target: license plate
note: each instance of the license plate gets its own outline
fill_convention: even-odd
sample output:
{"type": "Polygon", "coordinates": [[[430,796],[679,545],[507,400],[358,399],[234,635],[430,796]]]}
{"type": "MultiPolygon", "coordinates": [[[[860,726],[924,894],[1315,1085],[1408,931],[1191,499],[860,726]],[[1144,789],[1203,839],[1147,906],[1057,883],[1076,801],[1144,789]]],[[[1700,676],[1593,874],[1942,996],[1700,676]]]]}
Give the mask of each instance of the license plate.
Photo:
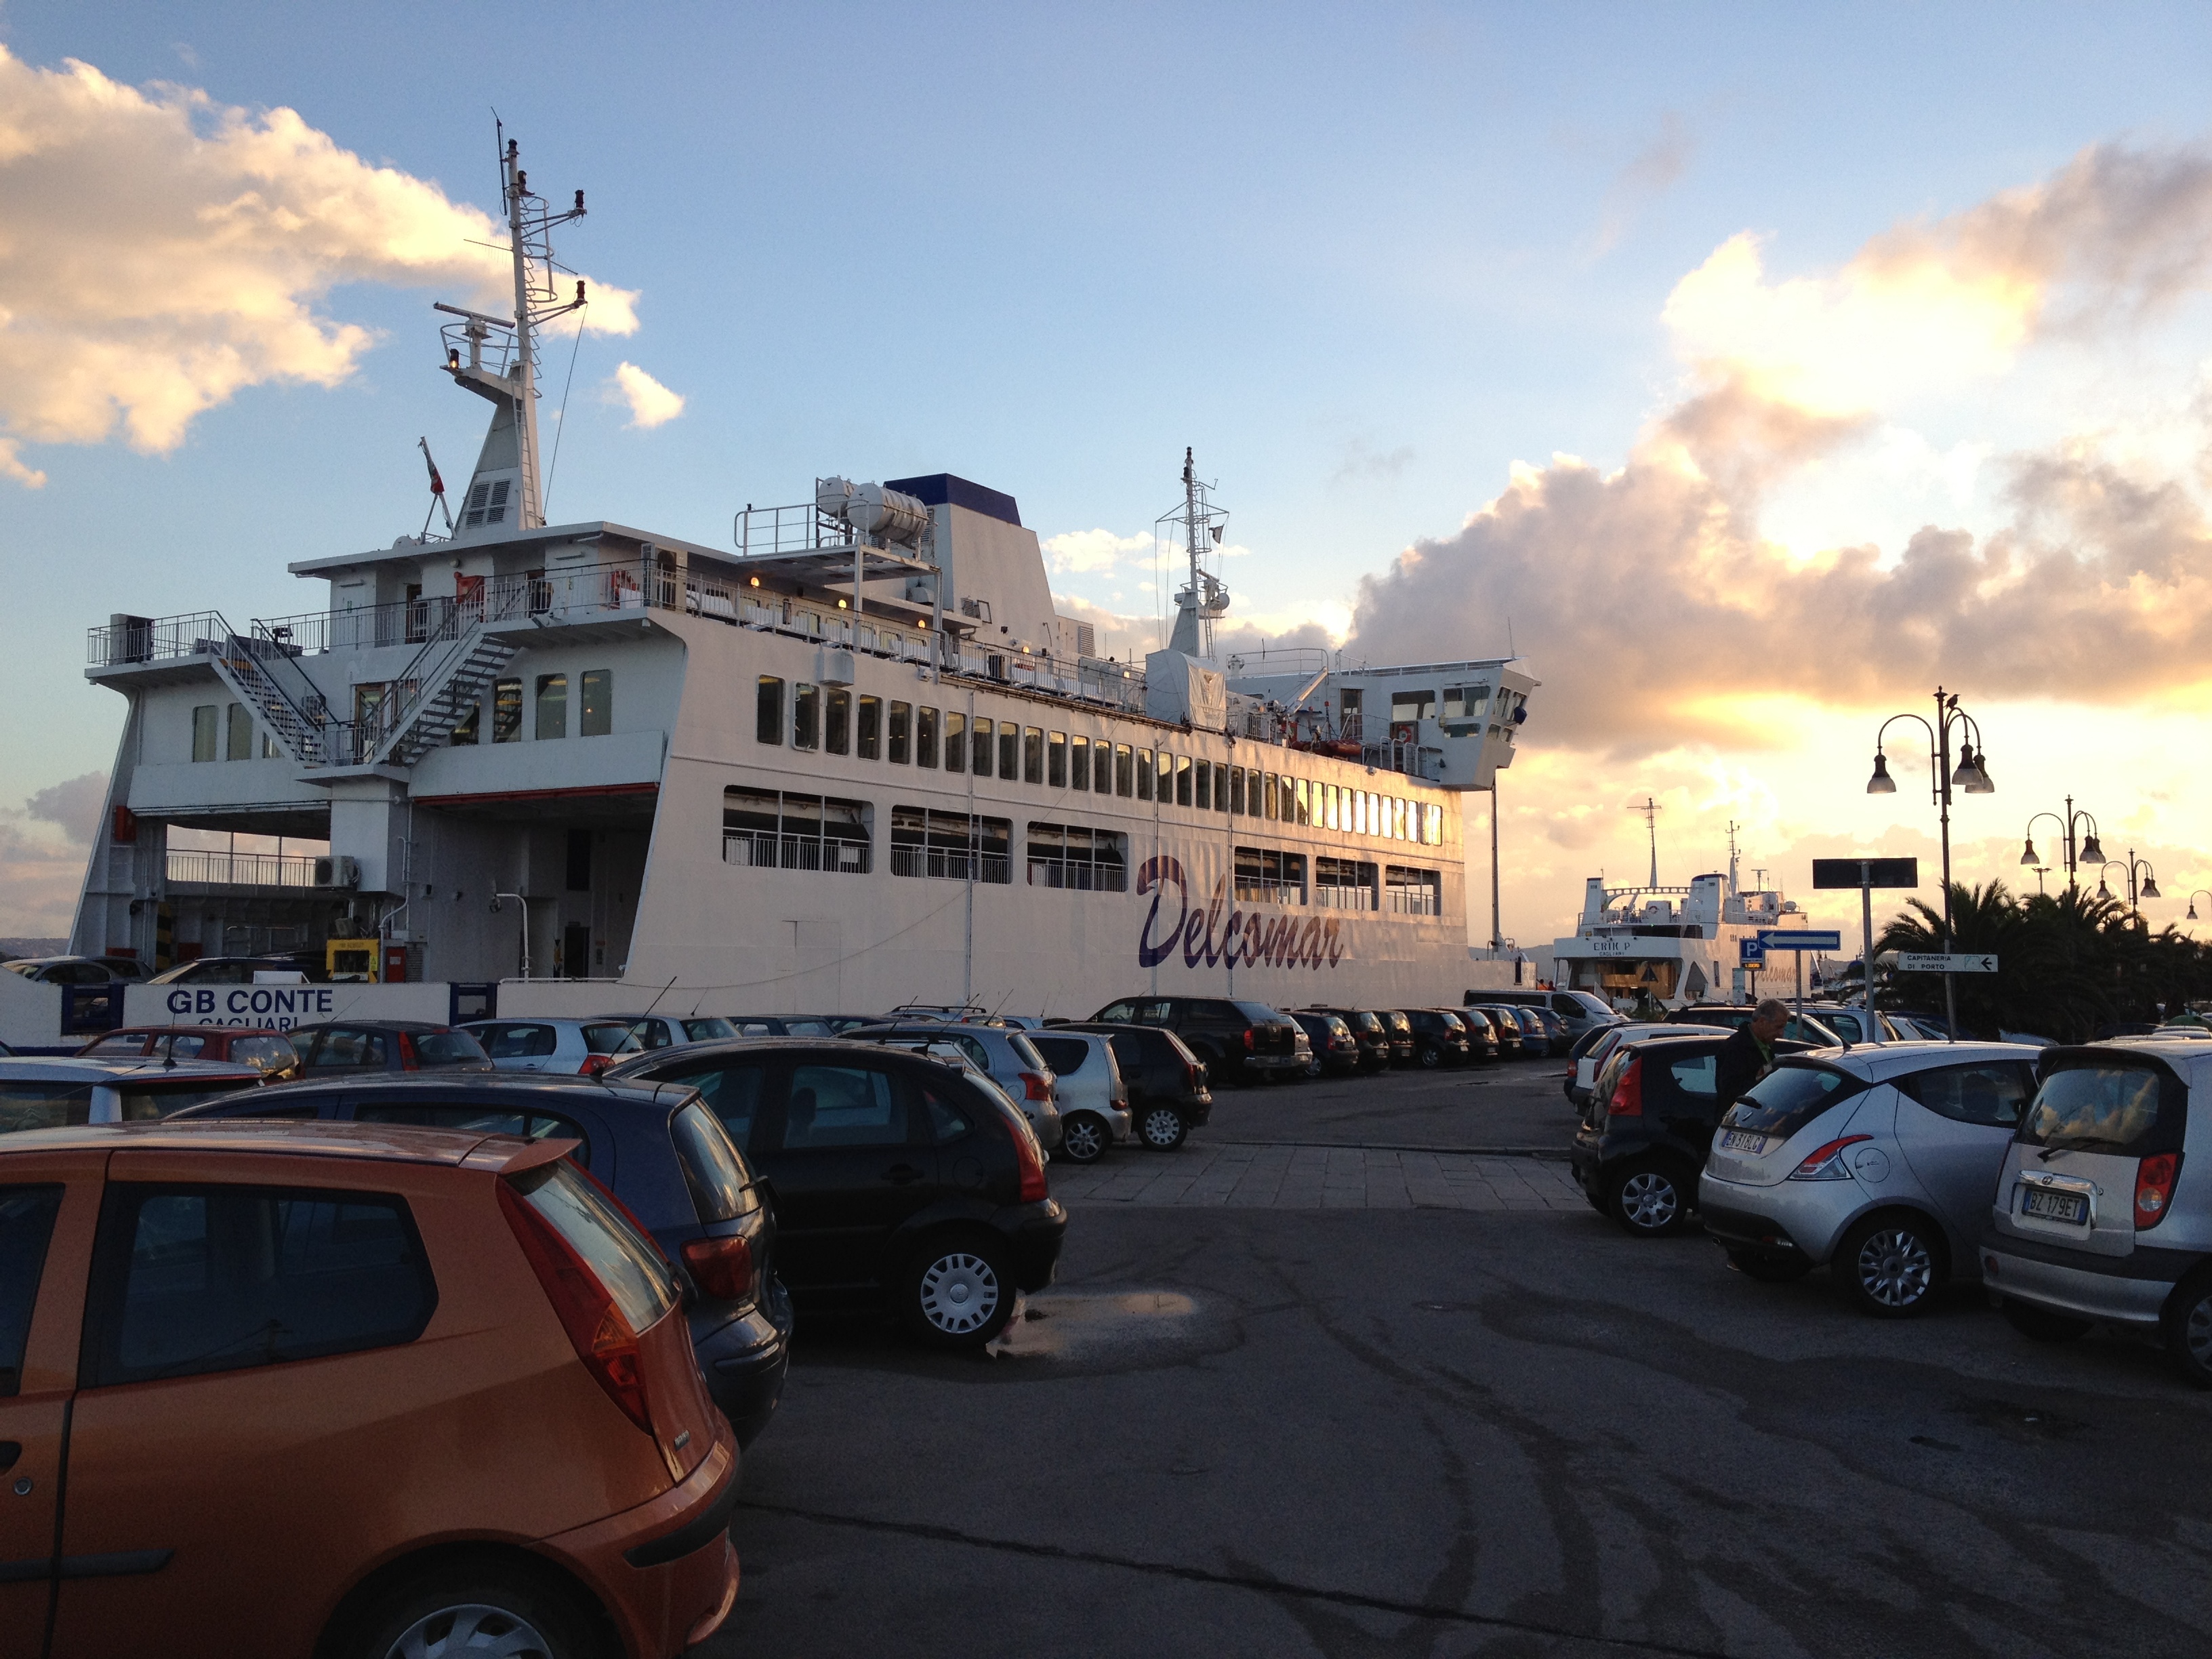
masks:
{"type": "Polygon", "coordinates": [[[1744,1152],[1754,1156],[1763,1156],[1768,1147],[1768,1137],[1753,1132],[1738,1129],[1730,1129],[1723,1132],[1720,1144],[1723,1151],[1744,1152]]]}
{"type": "Polygon", "coordinates": [[[2021,1211],[2023,1216],[2078,1224],[2087,1218],[2087,1200],[2086,1194],[2042,1188],[2023,1188],[2021,1211]]]}

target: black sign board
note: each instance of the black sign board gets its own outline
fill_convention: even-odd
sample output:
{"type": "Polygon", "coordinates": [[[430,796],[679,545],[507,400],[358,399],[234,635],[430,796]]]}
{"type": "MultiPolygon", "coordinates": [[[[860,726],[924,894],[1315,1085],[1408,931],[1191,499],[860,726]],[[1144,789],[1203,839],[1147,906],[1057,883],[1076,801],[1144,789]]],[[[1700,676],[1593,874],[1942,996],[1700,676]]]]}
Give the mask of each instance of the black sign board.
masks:
{"type": "Polygon", "coordinates": [[[1875,888],[1917,888],[1918,883],[1917,857],[1863,859],[1838,858],[1813,860],[1813,885],[1815,890],[1860,888],[1863,884],[1875,888]]]}

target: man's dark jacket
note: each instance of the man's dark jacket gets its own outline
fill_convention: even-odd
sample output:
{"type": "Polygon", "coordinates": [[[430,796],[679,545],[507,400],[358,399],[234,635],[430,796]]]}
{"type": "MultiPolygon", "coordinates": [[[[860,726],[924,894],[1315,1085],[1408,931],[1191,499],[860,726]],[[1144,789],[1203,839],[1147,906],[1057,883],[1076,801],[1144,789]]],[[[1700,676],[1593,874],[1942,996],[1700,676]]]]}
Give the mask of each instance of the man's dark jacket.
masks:
{"type": "Polygon", "coordinates": [[[1724,1111],[1752,1087],[1770,1061],[1747,1024],[1737,1029],[1719,1050],[1716,1067],[1716,1089],[1721,1111],[1724,1111]]]}

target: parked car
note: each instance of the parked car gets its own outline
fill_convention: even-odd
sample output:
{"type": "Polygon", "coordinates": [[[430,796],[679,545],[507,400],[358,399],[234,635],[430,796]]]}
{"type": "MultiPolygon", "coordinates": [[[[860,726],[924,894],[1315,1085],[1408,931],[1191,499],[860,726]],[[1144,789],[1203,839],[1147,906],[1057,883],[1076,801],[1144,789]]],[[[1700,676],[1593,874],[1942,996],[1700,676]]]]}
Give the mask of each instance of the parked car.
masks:
{"type": "Polygon", "coordinates": [[[1415,1041],[1414,1065],[1424,1069],[1468,1064],[1473,1057],[1468,1026],[1453,1010],[1410,1009],[1403,1011],[1415,1041]]]}
{"type": "Polygon", "coordinates": [[[1048,1154],[1061,1151],[1065,1134],[1052,1069],[1023,1030],[925,1018],[854,1026],[843,1034],[842,1040],[925,1048],[933,1042],[950,1045],[1003,1090],[1024,1115],[1048,1154]]]}
{"type": "Polygon", "coordinates": [[[748,1037],[768,1036],[808,1037],[833,1037],[858,1026],[883,1023],[883,1016],[842,1015],[793,1016],[734,1015],[727,1018],[737,1036],[748,1037]]]}
{"type": "Polygon", "coordinates": [[[765,1427],[781,1397],[793,1320],[788,1296],[775,1279],[775,1226],[757,1195],[754,1177],[719,1119],[689,1089],[649,1085],[603,1086],[563,1077],[471,1076],[465,1079],[416,1075],[362,1081],[325,1081],[276,1087],[193,1108],[185,1120],[283,1118],[383,1124],[576,1142],[571,1156],[607,1187],[688,1282],[687,1320],[710,1394],[744,1447],[765,1427]]]}
{"type": "Polygon", "coordinates": [[[1487,1018],[1498,1035],[1501,1059],[1533,1059],[1549,1047],[1542,1034],[1541,1025],[1531,1015],[1526,1022],[1522,1018],[1522,1010],[1509,1005],[1482,1003],[1462,1008],[1462,1017],[1472,1012],[1479,1012],[1487,1018]]]}
{"type": "MultiPolygon", "coordinates": [[[[1698,1004],[1685,1008],[1671,1010],[1662,1018],[1665,1024],[1705,1027],[1723,1027],[1732,1031],[1751,1024],[1754,1007],[1747,1005],[1698,1004]]],[[[1842,1034],[1820,1017],[1808,1012],[1801,1018],[1794,1011],[1783,1030],[1783,1037],[1814,1047],[1843,1046],[1844,1040],[1842,1034]]]]}
{"type": "Polygon", "coordinates": [[[75,985],[103,985],[119,979],[136,979],[140,975],[115,972],[113,963],[106,959],[77,956],[15,958],[0,963],[0,967],[36,982],[75,985]]]}
{"type": "Polygon", "coordinates": [[[1359,1071],[1377,1072],[1387,1070],[1391,1063],[1393,1042],[1382,1016],[1373,1012],[1337,1007],[1316,1007],[1306,1012],[1334,1014],[1343,1020],[1353,1036],[1358,1048],[1359,1071]]]}
{"type": "Polygon", "coordinates": [[[546,1018],[528,1019],[493,1019],[468,1022],[457,1029],[481,1047],[493,1070],[555,1075],[595,1075],[621,1058],[643,1051],[645,1046],[628,1022],[614,1018],[546,1018]]]}
{"type": "Polygon", "coordinates": [[[1175,1151],[1192,1130],[1207,1121],[1213,1103],[1206,1066],[1175,1032],[1162,1028],[1135,1025],[1073,1024],[1049,1028],[1046,1035],[1057,1031],[1089,1032],[1107,1037],[1127,1092],[1137,1138],[1149,1151],[1175,1151]]]}
{"type": "Polygon", "coordinates": [[[1984,1279],[2015,1328],[2037,1340],[2063,1340],[2083,1335],[2098,1322],[2160,1340],[2179,1374],[2197,1386],[2212,1388],[2212,1044],[2162,1035],[2039,1050],[2041,1080],[2001,1167],[1979,1249],[1984,1279]]]}
{"type": "Polygon", "coordinates": [[[290,957],[201,957],[154,975],[147,982],[155,985],[192,985],[319,982],[327,977],[318,965],[290,957]]]}
{"type": "Polygon", "coordinates": [[[1539,1012],[1526,1005],[1492,1005],[1516,1020],[1520,1028],[1523,1058],[1529,1059],[1547,1059],[1553,1054],[1549,1030],[1539,1012]]]}
{"type": "Polygon", "coordinates": [[[1501,989],[1470,990],[1464,994],[1468,1003],[1504,1003],[1544,1007],[1565,1024],[1571,1038],[1579,1038],[1590,1029],[1622,1022],[1622,1017],[1601,998],[1587,991],[1534,988],[1508,988],[1501,989]]]}
{"type": "Polygon", "coordinates": [[[107,1033],[79,1049],[79,1056],[115,1060],[144,1058],[157,1060],[226,1061],[252,1067],[268,1079],[288,1079],[299,1074],[299,1055],[286,1034],[258,1028],[216,1025],[129,1027],[107,1033]]]}
{"type": "Polygon", "coordinates": [[[1565,1087],[1567,1097],[1580,1113],[1588,1104],[1600,1073],[1617,1046],[1652,1037],[1682,1035],[1729,1035],[1731,1028],[1721,1024],[1700,1025],[1684,1023],[1641,1023],[1617,1022],[1614,1025],[1593,1027],[1580,1042],[1565,1087]]]}
{"type": "Polygon", "coordinates": [[[652,1050],[696,1042],[731,1040],[741,1035],[730,1022],[719,1017],[694,1015],[646,1014],[602,1016],[628,1027],[642,1049],[652,1050]]]}
{"type": "Polygon", "coordinates": [[[976,1086],[952,1066],[884,1043],[766,1038],[634,1055],[604,1075],[610,1083],[653,1080],[695,1087],[745,1154],[775,1216],[781,1272],[802,1310],[887,1308],[920,1340],[943,1347],[979,1347],[998,1336],[1012,1314],[1016,1292],[1041,1291],[1052,1279],[1066,1229],[1066,1210],[1049,1195],[1043,1151],[1024,1117],[1001,1094],[976,1086]]]}
{"type": "Polygon", "coordinates": [[[485,1072],[495,1068],[471,1031],[424,1022],[386,1020],[354,1020],[293,1028],[289,1036],[301,1060],[301,1078],[385,1071],[485,1072]]]}
{"type": "MultiPolygon", "coordinates": [[[[1570,1161],[1589,1203],[1633,1235],[1656,1237],[1684,1229],[1697,1198],[1698,1173],[1704,1166],[1721,1113],[1717,1090],[1717,1060],[1728,1035],[1668,1035],[1619,1043],[1601,1071],[1571,1146],[1570,1161]]],[[[1781,1039],[1773,1045],[1778,1054],[1801,1051],[1804,1045],[1781,1039]]]]}
{"type": "Polygon", "coordinates": [[[1305,1074],[1311,1079],[1330,1074],[1353,1074],[1361,1069],[1360,1046],[1349,1024],[1340,1016],[1328,1012],[1294,1011],[1288,1016],[1298,1024],[1308,1039],[1310,1055],[1305,1074]]]}
{"type": "Polygon", "coordinates": [[[1382,1023],[1389,1041],[1391,1065],[1395,1066],[1410,1066],[1416,1062],[1418,1045],[1410,1021],[1401,1010],[1376,1011],[1376,1017],[1382,1023]]]}
{"type": "Polygon", "coordinates": [[[1252,1000],[1170,996],[1126,1000],[1109,1004],[1092,1016],[1091,1024],[1151,1025],[1174,1030],[1206,1066],[1211,1081],[1246,1083],[1303,1074],[1310,1057],[1310,1045],[1296,1023],[1267,1005],[1252,1000]]]}
{"type": "MultiPolygon", "coordinates": [[[[1875,1040],[1868,1035],[1865,1011],[1860,1005],[1833,1002],[1825,1000],[1806,1002],[1803,1011],[1808,1018],[1816,1018],[1846,1042],[1856,1045],[1875,1040]]],[[[1874,1016],[1881,1031],[1880,1041],[1886,1042],[1923,1040],[1919,1033],[1901,1029],[1893,1019],[1878,1009],[1874,1016]]]]}
{"type": "Polygon", "coordinates": [[[1524,1056],[1522,1030],[1517,1020],[1505,1009],[1480,1006],[1467,1006],[1455,1012],[1469,1030],[1471,1044],[1483,1039],[1487,1051],[1474,1057],[1515,1060],[1524,1056]]]}
{"type": "Polygon", "coordinates": [[[262,1072],[244,1064],[79,1057],[58,1058],[12,1057],[0,1059],[0,1135],[55,1127],[155,1121],[203,1101],[260,1086],[265,1081],[262,1072]]]}
{"type": "Polygon", "coordinates": [[[1785,1280],[1826,1265],[1837,1288],[1863,1311],[1888,1317],[1916,1313],[1947,1279],[1979,1279],[1978,1248],[1998,1176],[2026,1103],[2035,1091],[2034,1051],[2017,1044],[1869,1045],[1781,1062],[1726,1112],[1699,1180],[1697,1202],[1705,1226],[1739,1270],[1760,1279],[1785,1280]]]}
{"type": "Polygon", "coordinates": [[[58,1129],[0,1144],[1,1370],[8,1377],[9,1539],[39,1544],[12,1564],[15,1650],[125,1655],[179,1646],[351,1659],[468,1652],[669,1659],[720,1626],[735,1598],[738,1565],[726,1535],[740,1454],[708,1396],[679,1311],[684,1288],[659,1252],[555,1143],[334,1124],[158,1123],[58,1129]]]}
{"type": "Polygon", "coordinates": [[[1111,1043],[1103,1036],[1058,1028],[1027,1032],[1027,1039],[1052,1071],[1062,1134],[1059,1155],[1077,1164],[1093,1163],[1110,1146],[1127,1143],[1133,1130],[1129,1097],[1111,1043]]]}

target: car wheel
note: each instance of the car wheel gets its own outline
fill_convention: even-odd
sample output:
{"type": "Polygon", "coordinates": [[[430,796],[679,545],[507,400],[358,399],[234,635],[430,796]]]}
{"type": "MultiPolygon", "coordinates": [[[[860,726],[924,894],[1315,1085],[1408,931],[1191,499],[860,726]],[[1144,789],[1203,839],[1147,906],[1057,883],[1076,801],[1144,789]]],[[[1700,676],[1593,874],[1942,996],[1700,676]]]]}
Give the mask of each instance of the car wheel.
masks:
{"type": "Polygon", "coordinates": [[[1145,1110],[1138,1124],[1139,1136],[1147,1149],[1157,1152],[1172,1152],[1182,1143],[1188,1132],[1187,1122],[1181,1114],[1166,1106],[1152,1106],[1145,1110]]]}
{"type": "Polygon", "coordinates": [[[1688,1196],[1675,1169],[1663,1161],[1651,1160],[1628,1164],[1615,1173],[1607,1185],[1607,1212],[1630,1233],[1640,1237],[1671,1236],[1682,1231],[1687,1223],[1688,1196]]]}
{"type": "Polygon", "coordinates": [[[1318,1079],[1323,1075],[1324,1065],[1322,1057],[1317,1054],[1310,1057],[1306,1066],[1304,1074],[1309,1079],[1318,1079]]]}
{"type": "Polygon", "coordinates": [[[902,1306],[905,1322],[914,1334],[933,1347],[952,1350],[980,1348],[999,1335],[1012,1317],[1016,1293],[1006,1273],[1003,1248],[979,1234],[950,1235],[921,1249],[914,1258],[904,1278],[902,1306]]]}
{"type": "Polygon", "coordinates": [[[2007,1297],[2003,1301],[2002,1311],[2008,1323],[2017,1332],[2034,1340],[2051,1343],[2069,1342],[2086,1335],[2093,1327],[2090,1320],[2057,1314],[2007,1297]]]}
{"type": "Polygon", "coordinates": [[[441,1573],[404,1583],[367,1609],[364,1618],[346,1620],[356,1635],[350,1646],[338,1649],[349,1659],[418,1659],[425,1654],[512,1656],[512,1659],[609,1659],[613,1651],[597,1620],[570,1595],[533,1576],[507,1576],[493,1567],[441,1573]]]}
{"type": "Polygon", "coordinates": [[[1064,1118],[1060,1155],[1072,1164],[1081,1165],[1095,1162],[1104,1153],[1110,1141],[1110,1129],[1103,1119],[1091,1112],[1076,1112],[1064,1118]]]}
{"type": "Polygon", "coordinates": [[[1747,1250],[1729,1250],[1726,1255],[1730,1267],[1757,1281],[1775,1284],[1793,1282],[1810,1273],[1812,1264],[1801,1257],[1778,1257],[1747,1250]]]}
{"type": "Polygon", "coordinates": [[[1435,1069],[1442,1064],[1443,1055],[1441,1048],[1432,1044],[1423,1044],[1417,1052],[1416,1063],[1422,1069],[1435,1069]]]}
{"type": "Polygon", "coordinates": [[[2168,1354],[2184,1379],[2200,1388],[2212,1388],[2212,1278],[2197,1278],[2185,1283],[2169,1300],[2161,1321],[2168,1354]]]}
{"type": "Polygon", "coordinates": [[[1921,1310],[1942,1278],[1942,1243],[1934,1224],[1915,1215],[1893,1213],[1864,1218],[1846,1233],[1832,1262],[1832,1272],[1846,1297],[1863,1311],[1879,1317],[1906,1317],[1921,1310]]]}

